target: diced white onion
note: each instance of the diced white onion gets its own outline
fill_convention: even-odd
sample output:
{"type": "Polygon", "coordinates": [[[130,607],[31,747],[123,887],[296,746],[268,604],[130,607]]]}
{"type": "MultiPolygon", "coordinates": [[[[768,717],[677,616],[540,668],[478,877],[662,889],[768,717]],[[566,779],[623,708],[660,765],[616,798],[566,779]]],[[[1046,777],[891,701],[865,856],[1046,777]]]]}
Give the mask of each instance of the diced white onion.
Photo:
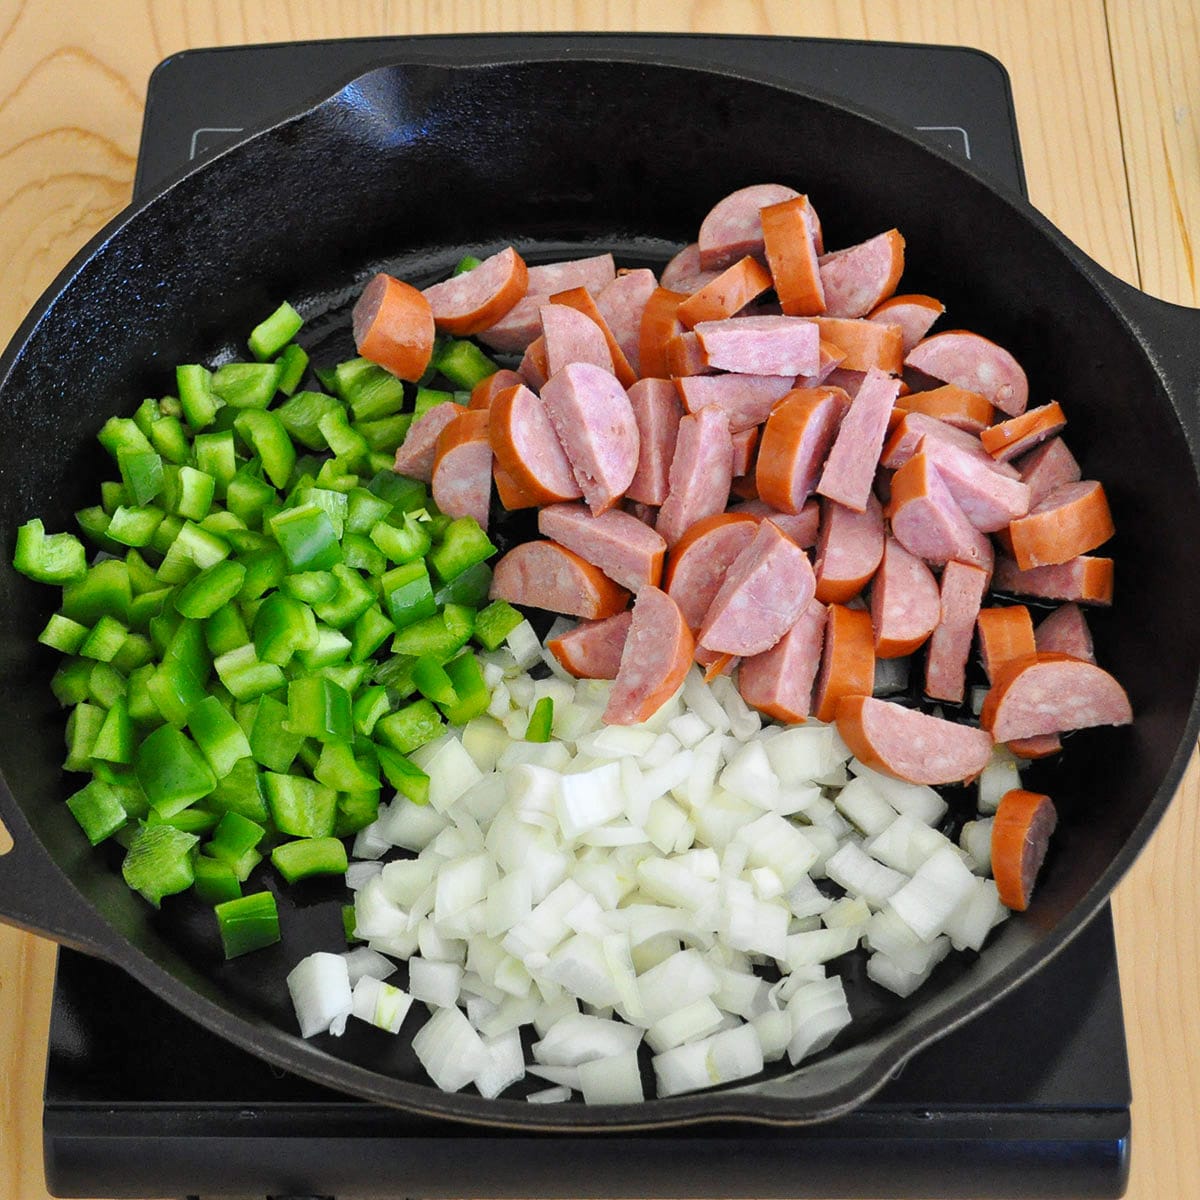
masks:
{"type": "Polygon", "coordinates": [[[413,1001],[411,995],[370,975],[363,975],[354,986],[352,996],[352,1015],[392,1034],[398,1033],[413,1001]]]}
{"type": "Polygon", "coordinates": [[[352,993],[347,962],[341,955],[324,952],[316,952],[301,960],[288,975],[286,981],[300,1027],[301,1035],[306,1038],[327,1031],[339,1037],[344,1031],[346,1022],[352,1011],[352,993]]]}
{"type": "Polygon", "coordinates": [[[528,1103],[535,1104],[549,1104],[569,1101],[571,1096],[571,1089],[563,1086],[554,1086],[527,1094],[525,1098],[528,1103]]]}
{"type": "Polygon", "coordinates": [[[489,1065],[489,1052],[479,1035],[456,1007],[439,1008],[414,1036],[412,1044],[416,1056],[435,1084],[443,1091],[455,1092],[464,1087],[489,1065]]]}

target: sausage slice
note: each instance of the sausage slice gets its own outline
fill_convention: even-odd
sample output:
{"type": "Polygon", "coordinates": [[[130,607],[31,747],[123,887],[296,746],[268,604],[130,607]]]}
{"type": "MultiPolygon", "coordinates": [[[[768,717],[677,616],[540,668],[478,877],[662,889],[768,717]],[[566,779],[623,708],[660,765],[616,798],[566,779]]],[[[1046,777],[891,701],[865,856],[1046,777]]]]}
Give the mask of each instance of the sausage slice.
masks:
{"type": "Polygon", "coordinates": [[[604,679],[616,679],[622,653],[632,618],[632,610],[625,610],[610,617],[595,621],[583,621],[574,628],[546,642],[546,646],[565,670],[577,678],[604,679]]]}
{"type": "Polygon", "coordinates": [[[489,592],[490,598],[591,620],[612,616],[625,608],[629,594],[592,565],[577,555],[554,542],[546,540],[522,543],[507,552],[495,565],[489,592]]]}
{"type": "Polygon", "coordinates": [[[679,608],[669,595],[655,587],[645,587],[637,596],[616,677],[603,718],[606,723],[623,725],[636,724],[649,719],[680,687],[692,662],[695,645],[693,635],[679,608]]]}

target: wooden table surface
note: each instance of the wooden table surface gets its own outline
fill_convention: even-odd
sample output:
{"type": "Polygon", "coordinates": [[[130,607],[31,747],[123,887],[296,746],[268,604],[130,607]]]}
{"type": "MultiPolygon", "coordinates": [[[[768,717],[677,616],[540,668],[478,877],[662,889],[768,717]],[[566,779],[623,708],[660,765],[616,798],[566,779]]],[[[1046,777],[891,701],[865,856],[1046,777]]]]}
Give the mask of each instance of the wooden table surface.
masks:
{"type": "MultiPolygon", "coordinates": [[[[159,60],[184,48],[308,38],[486,31],[602,29],[776,34],[970,45],[997,55],[1011,74],[1031,200],[1107,269],[1158,296],[1195,307],[1200,301],[1194,246],[1200,239],[1200,7],[1195,0],[700,0],[691,3],[587,0],[427,0],[272,0],[0,0],[0,346],[70,255],[130,199],[147,76],[159,60]]],[[[1179,795],[1153,840],[1116,893],[1114,903],[1134,1096],[1131,1200],[1186,1200],[1200,1195],[1200,892],[1198,887],[1200,778],[1194,758],[1179,795]]],[[[0,1198],[42,1200],[41,1099],[54,947],[42,940],[0,927],[0,1198]]]]}

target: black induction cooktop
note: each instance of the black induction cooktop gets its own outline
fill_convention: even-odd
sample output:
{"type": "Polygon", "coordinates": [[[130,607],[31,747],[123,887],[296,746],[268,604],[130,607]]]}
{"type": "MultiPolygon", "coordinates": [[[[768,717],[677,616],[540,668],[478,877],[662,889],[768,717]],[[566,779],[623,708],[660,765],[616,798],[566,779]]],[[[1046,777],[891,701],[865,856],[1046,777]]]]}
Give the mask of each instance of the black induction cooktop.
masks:
{"type": "MultiPolygon", "coordinates": [[[[728,1123],[632,1134],[530,1134],[487,1130],[419,1117],[336,1094],[249,1056],[178,1014],[116,968],[63,949],[59,954],[45,1092],[44,1137],[47,1188],[60,1197],[230,1196],[679,1197],[1117,1197],[1128,1178],[1131,1098],[1111,915],[1107,908],[1037,976],[983,1015],[916,1056],[873,1100],[837,1122],[795,1129],[728,1123]]],[[[479,62],[534,57],[634,56],[687,65],[711,65],[818,90],[891,115],[1019,190],[1025,188],[1008,77],[996,59],[966,48],[781,38],[598,34],[362,39],[188,51],[162,62],[149,82],[135,194],[140,199],[188,164],[325,95],[360,71],[387,61],[479,62]]]]}

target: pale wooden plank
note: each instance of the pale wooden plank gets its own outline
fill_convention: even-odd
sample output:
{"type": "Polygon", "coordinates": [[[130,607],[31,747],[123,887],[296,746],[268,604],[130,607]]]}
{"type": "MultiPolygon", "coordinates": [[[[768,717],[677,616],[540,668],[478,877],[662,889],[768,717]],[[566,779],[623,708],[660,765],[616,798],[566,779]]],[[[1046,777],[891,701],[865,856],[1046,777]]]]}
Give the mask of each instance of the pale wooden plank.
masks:
{"type": "MultiPolygon", "coordinates": [[[[1195,883],[1195,865],[1200,856],[1200,768],[1194,759],[1169,813],[1114,898],[1134,1093],[1133,1183],[1130,1196],[1182,1196],[1200,1193],[1200,1027],[1194,1017],[1200,1009],[1200,892],[1195,883]]],[[[1200,17],[1194,4],[1181,0],[1110,0],[1107,10],[1141,281],[1146,291],[1181,304],[1200,305],[1196,257],[1200,237],[1200,17]]]]}

